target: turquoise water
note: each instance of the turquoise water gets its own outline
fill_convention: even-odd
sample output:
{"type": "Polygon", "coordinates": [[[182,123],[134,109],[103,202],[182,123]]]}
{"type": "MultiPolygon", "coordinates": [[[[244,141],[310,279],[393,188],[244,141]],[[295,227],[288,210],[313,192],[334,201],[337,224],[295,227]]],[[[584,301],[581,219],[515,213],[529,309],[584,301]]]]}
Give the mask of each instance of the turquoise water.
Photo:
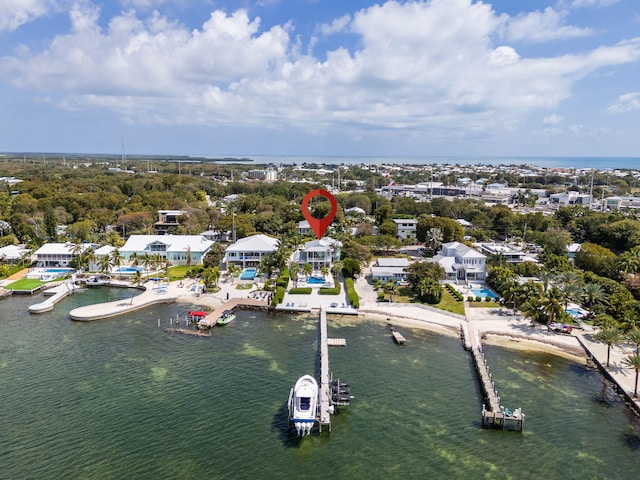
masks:
{"type": "Polygon", "coordinates": [[[254,268],[246,268],[248,269],[244,269],[239,278],[242,280],[254,280],[255,277],[258,271],[254,268]]]}
{"type": "Polygon", "coordinates": [[[306,283],[309,284],[324,284],[325,282],[324,278],[320,277],[308,277],[306,283]]]}
{"type": "Polygon", "coordinates": [[[470,290],[470,293],[474,296],[479,296],[484,298],[488,297],[493,298],[498,298],[498,295],[489,289],[485,288],[477,288],[479,289],[474,289],[470,290]]]}
{"type": "Polygon", "coordinates": [[[286,403],[290,389],[302,373],[318,374],[318,337],[316,316],[270,315],[239,310],[235,321],[204,338],[168,333],[157,327],[200,307],[186,304],[162,305],[113,319],[89,323],[70,322],[67,314],[71,308],[93,302],[129,297],[129,290],[96,288],[65,298],[53,311],[39,315],[26,314],[29,305],[42,301],[41,296],[27,297],[13,296],[0,302],[0,479],[73,479],[237,479],[435,478],[560,479],[636,478],[640,457],[640,424],[595,370],[558,357],[486,347],[486,355],[505,406],[511,409],[521,407],[527,416],[524,433],[480,429],[481,396],[470,358],[457,339],[400,327],[408,341],[404,348],[394,344],[385,325],[330,317],[329,337],[346,338],[347,347],[330,347],[332,374],[350,382],[354,401],[333,416],[332,431],[298,440],[288,427],[286,403]]]}
{"type": "Polygon", "coordinates": [[[130,267],[119,267],[118,269],[114,270],[114,273],[134,273],[138,271],[141,272],[145,271],[143,267],[132,267],[128,266],[130,267]]]}

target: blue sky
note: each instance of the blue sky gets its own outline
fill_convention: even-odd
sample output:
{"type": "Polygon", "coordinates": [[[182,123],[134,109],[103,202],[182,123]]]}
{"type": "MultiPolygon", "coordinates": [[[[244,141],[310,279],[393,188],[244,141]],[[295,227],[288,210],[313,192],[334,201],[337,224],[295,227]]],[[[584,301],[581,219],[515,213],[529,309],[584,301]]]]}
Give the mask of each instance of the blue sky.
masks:
{"type": "Polygon", "coordinates": [[[123,139],[128,153],[200,155],[290,155],[401,156],[458,155],[481,156],[636,156],[640,153],[640,4],[635,0],[496,0],[492,1],[448,0],[371,2],[360,0],[262,0],[258,1],[170,0],[1,0],[0,13],[0,151],[120,153],[123,139]]]}

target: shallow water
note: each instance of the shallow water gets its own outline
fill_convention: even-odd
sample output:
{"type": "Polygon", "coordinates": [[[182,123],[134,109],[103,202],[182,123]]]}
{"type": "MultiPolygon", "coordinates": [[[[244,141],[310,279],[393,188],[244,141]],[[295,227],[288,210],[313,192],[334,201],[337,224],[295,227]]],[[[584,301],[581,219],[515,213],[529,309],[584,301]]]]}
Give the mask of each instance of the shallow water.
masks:
{"type": "Polygon", "coordinates": [[[640,425],[596,371],[552,355],[513,351],[487,346],[486,354],[505,406],[524,409],[526,420],[524,433],[485,430],[480,427],[481,396],[470,357],[457,340],[420,330],[401,329],[408,342],[403,348],[394,344],[384,324],[330,318],[329,337],[346,338],[347,347],[330,347],[332,373],[350,382],[355,400],[332,417],[332,431],[298,440],[288,427],[286,405],[290,388],[302,373],[319,373],[317,319],[312,316],[270,315],[239,310],[236,320],[205,338],[166,333],[156,322],[168,326],[169,317],[184,316],[194,305],[162,305],[121,317],[89,323],[70,322],[67,312],[82,304],[128,297],[132,292],[116,289],[92,289],[65,299],[46,315],[27,314],[28,305],[42,301],[41,297],[13,297],[0,301],[0,478],[114,478],[275,478],[426,478],[637,478],[640,459],[640,425]]]}

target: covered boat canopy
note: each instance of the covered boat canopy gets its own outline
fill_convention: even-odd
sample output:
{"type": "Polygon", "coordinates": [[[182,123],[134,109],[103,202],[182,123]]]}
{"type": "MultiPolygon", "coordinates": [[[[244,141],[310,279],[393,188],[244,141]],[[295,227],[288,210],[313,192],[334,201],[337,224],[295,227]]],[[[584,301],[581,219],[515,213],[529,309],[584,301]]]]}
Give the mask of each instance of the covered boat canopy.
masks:
{"type": "Polygon", "coordinates": [[[202,311],[189,311],[188,314],[189,316],[196,317],[206,317],[208,314],[208,312],[202,311]]]}

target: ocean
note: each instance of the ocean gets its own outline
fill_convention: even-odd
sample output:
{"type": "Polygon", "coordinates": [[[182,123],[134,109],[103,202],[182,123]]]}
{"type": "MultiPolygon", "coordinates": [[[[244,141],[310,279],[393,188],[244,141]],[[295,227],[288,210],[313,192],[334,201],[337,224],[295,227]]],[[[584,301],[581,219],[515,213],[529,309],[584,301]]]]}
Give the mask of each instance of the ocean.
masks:
{"type": "MultiPolygon", "coordinates": [[[[581,157],[559,156],[539,157],[513,156],[377,156],[285,156],[245,155],[234,158],[249,157],[257,164],[294,164],[299,165],[305,164],[328,165],[389,164],[402,165],[460,165],[464,166],[483,165],[528,165],[543,168],[572,168],[605,170],[606,169],[640,169],[640,157],[581,157]]],[[[208,158],[222,158],[235,156],[218,156],[204,155],[208,158]]]]}
{"type": "Polygon", "coordinates": [[[485,353],[505,407],[522,409],[526,416],[524,433],[480,428],[481,394],[469,354],[456,339],[421,330],[401,329],[408,342],[403,348],[394,344],[385,325],[371,321],[334,317],[329,318],[329,337],[346,339],[347,347],[330,347],[330,367],[334,376],[349,381],[354,400],[332,417],[332,431],[299,439],[288,425],[286,403],[290,389],[301,374],[319,374],[317,317],[241,311],[230,325],[214,329],[210,338],[169,333],[158,327],[196,307],[188,304],[160,305],[116,318],[88,323],[72,322],[67,315],[75,306],[127,297],[133,293],[122,289],[95,288],[80,292],[60,302],[52,312],[30,316],[27,306],[42,301],[42,296],[12,296],[0,302],[0,479],[273,479],[412,478],[569,479],[637,479],[640,462],[640,422],[594,369],[548,354],[524,352],[488,346],[485,353]]]}

